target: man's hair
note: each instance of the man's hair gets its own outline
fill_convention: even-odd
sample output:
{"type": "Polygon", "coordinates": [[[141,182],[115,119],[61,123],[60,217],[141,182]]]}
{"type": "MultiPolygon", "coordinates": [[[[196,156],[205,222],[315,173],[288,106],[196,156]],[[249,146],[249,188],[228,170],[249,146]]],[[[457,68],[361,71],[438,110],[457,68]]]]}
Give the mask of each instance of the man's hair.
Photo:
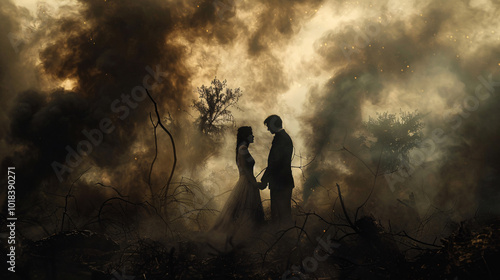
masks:
{"type": "Polygon", "coordinates": [[[268,127],[273,126],[273,128],[277,128],[278,129],[282,128],[282,122],[281,118],[277,115],[271,115],[264,120],[264,124],[268,126],[268,127]]]}

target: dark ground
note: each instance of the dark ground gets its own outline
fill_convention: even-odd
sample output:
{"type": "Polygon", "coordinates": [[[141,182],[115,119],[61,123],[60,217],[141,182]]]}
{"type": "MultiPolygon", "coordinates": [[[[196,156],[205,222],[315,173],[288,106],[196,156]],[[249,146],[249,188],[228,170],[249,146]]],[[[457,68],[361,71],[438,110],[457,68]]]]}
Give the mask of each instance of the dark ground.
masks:
{"type": "MultiPolygon", "coordinates": [[[[141,239],[118,244],[107,236],[89,231],[77,231],[65,232],[37,241],[22,240],[17,252],[16,274],[8,273],[7,276],[13,279],[107,279],[127,280],[138,279],[500,279],[500,220],[462,223],[451,235],[441,241],[440,245],[425,244],[405,236],[390,234],[375,224],[371,218],[366,217],[358,220],[356,226],[360,231],[340,240],[329,240],[337,246],[331,248],[332,253],[313,270],[293,265],[284,250],[287,245],[286,240],[281,240],[285,245],[277,245],[267,250],[265,260],[249,248],[234,246],[224,252],[213,250],[206,255],[207,244],[188,241],[168,244],[148,239],[141,239]],[[415,251],[411,259],[400,250],[395,241],[402,238],[414,245],[411,251],[415,251]]],[[[314,247],[304,246],[303,251],[313,255],[314,247]]],[[[4,244],[1,255],[5,264],[7,251],[4,244]]]]}

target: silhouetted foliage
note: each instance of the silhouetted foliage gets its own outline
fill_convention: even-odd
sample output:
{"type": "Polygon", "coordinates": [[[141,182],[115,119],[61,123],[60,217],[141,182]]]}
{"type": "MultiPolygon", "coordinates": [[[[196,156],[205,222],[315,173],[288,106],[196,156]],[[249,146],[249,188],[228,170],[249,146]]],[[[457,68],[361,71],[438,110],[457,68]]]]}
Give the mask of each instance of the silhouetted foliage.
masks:
{"type": "Polygon", "coordinates": [[[198,127],[203,133],[210,134],[217,134],[221,132],[225,125],[234,121],[232,114],[229,108],[236,105],[239,99],[242,95],[240,88],[232,89],[226,87],[226,80],[222,81],[222,82],[215,77],[210,87],[203,85],[197,89],[199,96],[199,101],[193,101],[193,107],[198,111],[200,115],[197,120],[198,127]]]}
{"type": "Polygon", "coordinates": [[[409,160],[409,152],[419,144],[422,138],[421,130],[424,125],[421,121],[422,116],[416,110],[414,113],[408,112],[400,112],[399,117],[394,114],[390,114],[387,112],[381,113],[377,113],[377,118],[370,118],[365,124],[366,129],[372,134],[370,138],[363,137],[363,140],[373,153],[373,157],[380,158],[380,167],[382,171],[391,172],[403,167],[409,160]]]}

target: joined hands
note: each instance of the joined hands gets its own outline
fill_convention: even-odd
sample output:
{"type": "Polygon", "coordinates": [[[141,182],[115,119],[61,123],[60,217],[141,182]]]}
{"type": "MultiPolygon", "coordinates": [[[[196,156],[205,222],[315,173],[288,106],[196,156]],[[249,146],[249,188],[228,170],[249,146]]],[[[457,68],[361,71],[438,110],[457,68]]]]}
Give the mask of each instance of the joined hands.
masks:
{"type": "Polygon", "coordinates": [[[267,183],[261,182],[257,182],[257,187],[261,190],[263,190],[267,188],[267,183]]]}

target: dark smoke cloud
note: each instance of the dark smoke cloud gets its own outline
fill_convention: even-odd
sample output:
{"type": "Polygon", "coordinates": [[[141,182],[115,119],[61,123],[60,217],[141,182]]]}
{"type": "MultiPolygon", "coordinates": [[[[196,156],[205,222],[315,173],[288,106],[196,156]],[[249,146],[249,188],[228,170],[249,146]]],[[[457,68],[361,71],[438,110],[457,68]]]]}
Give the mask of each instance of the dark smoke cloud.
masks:
{"type": "MultiPolygon", "coordinates": [[[[246,2],[247,6],[261,5],[263,7],[253,20],[257,22],[255,31],[248,34],[247,45],[248,49],[249,63],[246,67],[250,69],[259,69],[251,72],[251,83],[245,86],[252,95],[252,101],[257,102],[258,106],[268,110],[271,109],[269,105],[274,103],[279,95],[285,93],[293,81],[289,79],[282,58],[276,55],[276,50],[280,50],[285,51],[288,42],[301,30],[301,26],[314,15],[314,11],[318,9],[324,1],[320,0],[308,1],[296,1],[275,0],[271,1],[246,2]]],[[[243,6],[242,9],[251,8],[243,6]]]]}
{"type": "MultiPolygon", "coordinates": [[[[311,1],[293,1],[275,0],[273,1],[260,1],[259,4],[264,5],[264,9],[257,17],[258,25],[257,29],[250,37],[248,44],[248,50],[251,55],[258,55],[262,52],[268,51],[276,45],[284,43],[299,31],[304,20],[311,18],[313,14],[312,10],[318,8],[323,1],[319,0],[311,1]],[[304,13],[309,10],[309,14],[304,13]]],[[[248,3],[248,5],[256,5],[253,3],[248,3]]]]}
{"type": "MultiPolygon", "coordinates": [[[[56,189],[65,188],[89,167],[90,180],[78,182],[78,194],[85,200],[101,201],[114,193],[108,189],[96,191],[93,182],[103,181],[115,186],[138,202],[146,196],[150,164],[155,153],[153,135],[149,115],[153,107],[147,98],[123,120],[110,108],[112,103],[142,83],[148,68],[168,73],[152,90],[163,118],[174,136],[178,150],[177,180],[185,176],[202,181],[204,165],[209,158],[233,167],[234,133],[219,142],[208,139],[196,131],[190,105],[197,97],[195,86],[208,85],[215,75],[224,80],[223,72],[240,77],[237,83],[227,82],[231,88],[242,87],[244,94],[240,102],[241,112],[234,110],[238,125],[253,125],[257,143],[252,147],[259,166],[265,167],[267,133],[262,124],[263,119],[280,107],[280,96],[287,93],[295,81],[286,63],[297,58],[287,54],[290,45],[323,4],[334,5],[335,13],[330,17],[342,19],[342,23],[312,42],[317,58],[302,65],[315,65],[299,73],[320,76],[326,72],[328,78],[309,89],[299,135],[291,135],[299,150],[301,139],[310,154],[318,156],[308,169],[304,197],[313,196],[306,206],[317,207],[322,201],[308,191],[310,186],[319,192],[318,184],[329,187],[325,182],[339,182],[351,205],[359,205],[366,197],[373,177],[361,162],[340,149],[345,146],[360,156],[374,170],[377,156],[361,148],[357,141],[368,108],[398,112],[400,108],[418,109],[426,115],[424,132],[428,135],[436,128],[447,129],[446,141],[407,183],[413,185],[421,174],[434,174],[435,183],[426,185],[425,191],[433,204],[460,208],[458,217],[466,217],[478,202],[496,193],[499,153],[494,140],[498,138],[498,130],[490,125],[498,121],[498,100],[494,95],[463,121],[454,131],[442,112],[457,114],[456,106],[480,83],[476,76],[497,73],[498,43],[488,31],[498,7],[471,7],[466,3],[448,3],[441,1],[395,9],[392,0],[373,5],[338,2],[273,0],[269,1],[112,1],[79,1],[79,8],[67,7],[41,18],[43,13],[35,16],[7,1],[2,1],[0,28],[2,35],[21,31],[22,19],[35,18],[43,23],[20,48],[17,55],[8,40],[0,42],[0,100],[6,109],[0,115],[1,141],[3,166],[15,165],[21,177],[19,184],[25,186],[19,193],[39,195],[39,188],[56,189]],[[54,161],[65,163],[68,146],[74,149],[85,137],[81,131],[96,129],[103,118],[112,119],[115,128],[60,184],[51,166],[54,161]],[[344,15],[357,10],[356,19],[347,19],[352,28],[344,24],[344,15]],[[224,54],[238,55],[238,65],[224,54]],[[72,84],[73,88],[60,88],[62,81],[72,84]],[[230,149],[221,150],[221,143],[230,143],[230,149]],[[470,191],[477,195],[462,196],[470,191]],[[363,31],[368,39],[360,35],[359,30],[363,31]]],[[[158,129],[159,156],[152,179],[154,187],[159,188],[165,183],[172,165],[172,155],[168,137],[158,129]]],[[[395,199],[402,193],[392,193],[380,176],[373,199],[381,204],[367,206],[375,214],[393,215],[395,199]]],[[[286,127],[295,111],[282,114],[286,127]]],[[[330,205],[335,197],[323,196],[325,205],[330,205]]],[[[85,213],[91,213],[94,204],[85,205],[85,213]]]]}
{"type": "MultiPolygon", "coordinates": [[[[188,107],[193,93],[187,82],[191,74],[184,65],[185,51],[172,39],[183,33],[204,28],[211,20],[196,21],[203,14],[181,3],[167,3],[163,1],[148,1],[139,3],[134,1],[82,1],[79,14],[74,11],[53,16],[45,24],[46,29],[42,31],[47,37],[37,36],[31,38],[46,45],[38,52],[41,62],[38,75],[52,81],[71,81],[75,84],[72,91],[35,89],[19,93],[8,111],[10,131],[4,139],[14,148],[12,153],[4,159],[4,165],[15,165],[23,176],[19,183],[26,186],[20,193],[29,193],[43,182],[58,183],[51,165],[54,161],[64,164],[68,153],[67,146],[77,151],[77,144],[86,139],[81,130],[95,130],[103,118],[110,118],[116,128],[110,135],[105,135],[103,143],[95,147],[85,160],[90,159],[92,166],[113,172],[114,168],[118,168],[134,157],[122,158],[127,154],[132,154],[133,144],[144,138],[143,133],[151,133],[148,113],[151,109],[148,100],[143,101],[137,109],[128,108],[130,113],[124,120],[117,118],[123,113],[112,112],[111,105],[114,100],[122,100],[122,94],[130,95],[131,89],[142,84],[144,77],[158,71],[169,75],[153,88],[153,93],[162,113],[168,111],[176,118],[182,108],[188,107]]],[[[75,168],[74,174],[64,174],[75,177],[82,172],[83,165],[75,168]]],[[[15,7],[10,3],[11,14],[16,17],[15,7]]],[[[6,45],[2,48],[9,52],[10,45],[6,45]]],[[[11,28],[15,29],[17,23],[11,22],[11,28]]],[[[124,183],[133,178],[128,178],[119,182],[124,183]]]]}
{"type": "Polygon", "coordinates": [[[0,53],[0,102],[2,105],[2,111],[0,114],[0,135],[2,135],[0,146],[2,151],[0,156],[4,156],[5,150],[7,149],[4,136],[8,134],[8,118],[6,114],[6,110],[12,101],[12,99],[16,93],[15,91],[18,87],[9,85],[9,82],[19,83],[20,81],[16,75],[16,71],[20,70],[19,61],[16,55],[16,49],[10,42],[16,42],[14,34],[19,31],[19,20],[15,15],[25,13],[26,11],[19,9],[9,1],[2,1],[0,4],[0,34],[3,38],[0,42],[0,49],[2,50],[0,53]]]}
{"type": "MultiPolygon", "coordinates": [[[[141,83],[140,78],[145,75],[145,66],[164,65],[164,71],[176,68],[175,47],[165,55],[160,55],[162,45],[155,36],[148,41],[147,30],[161,38],[167,36],[172,25],[166,8],[140,12],[132,6],[111,4],[105,7],[102,0],[85,3],[86,8],[82,16],[76,18],[62,17],[54,21],[50,28],[48,45],[40,53],[42,75],[62,80],[69,79],[77,81],[74,90],[70,92],[59,90],[44,92],[33,90],[19,94],[10,111],[10,126],[11,134],[7,139],[14,145],[21,143],[25,147],[4,161],[14,163],[24,175],[20,184],[27,186],[23,191],[28,192],[46,179],[53,179],[55,174],[50,168],[53,161],[64,163],[68,145],[76,150],[76,143],[85,139],[81,129],[98,129],[100,120],[106,116],[110,116],[110,101],[117,99],[123,93],[129,93],[132,88],[141,83]],[[148,13],[164,19],[161,25],[152,23],[148,13]]],[[[104,145],[96,147],[90,155],[99,166],[107,166],[116,164],[109,155],[110,144],[115,144],[113,155],[125,150],[135,139],[134,131],[129,129],[130,123],[116,122],[117,133],[104,139],[104,145]]],[[[182,104],[182,98],[166,97],[159,100],[171,99],[182,104]]],[[[138,116],[138,111],[132,111],[131,120],[138,116]]],[[[167,82],[165,86],[172,86],[167,82]]],[[[178,77],[183,78],[180,72],[178,77]]]]}
{"type": "MultiPolygon", "coordinates": [[[[111,190],[95,190],[95,182],[104,182],[115,186],[134,201],[141,201],[145,196],[150,165],[155,153],[154,142],[149,114],[153,110],[149,99],[139,102],[136,109],[129,108],[129,115],[122,120],[120,116],[123,112],[113,112],[111,105],[117,99],[124,106],[123,95],[129,95],[134,87],[143,84],[143,78],[155,71],[169,74],[153,87],[152,93],[159,105],[160,112],[172,133],[176,141],[179,161],[177,168],[178,177],[196,174],[208,158],[218,156],[219,142],[209,141],[195,129],[193,117],[188,115],[191,103],[196,97],[191,79],[198,74],[187,61],[192,55],[193,45],[203,45],[212,50],[223,47],[234,47],[237,42],[245,42],[242,54],[248,58],[248,65],[241,65],[251,73],[241,86],[246,88],[247,100],[241,107],[251,109],[256,104],[269,109],[276,96],[287,91],[289,82],[280,56],[275,53],[276,48],[285,49],[287,44],[300,30],[302,24],[313,16],[312,10],[318,9],[322,1],[262,1],[257,3],[225,1],[227,10],[220,6],[220,1],[202,1],[196,2],[151,0],[143,1],[90,1],[78,1],[78,6],[61,7],[57,10],[40,6],[38,14],[33,15],[9,2],[2,1],[2,33],[24,32],[20,18],[39,24],[39,28],[32,31],[15,56],[11,44],[2,40],[1,59],[2,99],[5,103],[5,115],[1,117],[2,147],[6,148],[2,158],[2,167],[15,166],[19,174],[18,185],[23,186],[18,192],[20,209],[45,196],[45,192],[62,193],[82,174],[91,179],[82,179],[74,185],[75,193],[84,200],[93,197],[95,202],[103,201],[106,195],[116,195],[111,190]],[[64,182],[60,182],[53,169],[53,162],[68,165],[68,155],[75,161],[72,150],[77,152],[82,140],[88,140],[82,131],[93,131],[99,129],[101,121],[107,118],[111,119],[114,129],[87,155],[80,155],[82,160],[63,175],[64,182]],[[237,11],[256,7],[261,11],[257,22],[248,18],[236,18],[237,11]],[[19,69],[16,63],[31,69],[29,75],[19,69]],[[24,86],[18,86],[23,79],[30,79],[24,86]]],[[[157,190],[164,185],[172,165],[172,153],[168,137],[158,128],[159,156],[151,179],[157,190]]],[[[254,122],[261,125],[264,115],[260,119],[257,115],[244,117],[239,122],[254,122]]],[[[87,214],[95,203],[84,205],[87,214]]],[[[59,205],[62,201],[55,199],[50,203],[59,205]]]]}
{"type": "MultiPolygon", "coordinates": [[[[332,73],[332,78],[319,87],[312,87],[309,92],[309,99],[315,101],[308,104],[304,118],[304,134],[310,135],[308,147],[312,154],[322,155],[324,160],[312,165],[308,171],[311,176],[305,187],[306,196],[308,189],[318,187],[317,178],[322,182],[334,181],[346,184],[348,196],[358,206],[368,194],[373,177],[359,161],[345,152],[335,152],[345,145],[357,153],[375,170],[376,166],[376,155],[366,156],[366,151],[360,150],[356,139],[363,130],[362,123],[367,104],[396,114],[402,108],[417,109],[426,116],[424,120],[426,136],[430,136],[433,129],[442,128],[447,136],[447,142],[437,146],[437,153],[427,159],[428,163],[417,167],[418,171],[412,177],[405,179],[398,192],[392,194],[382,176],[376,186],[377,202],[371,211],[388,216],[387,209],[393,208],[399,195],[414,191],[422,201],[430,197],[430,203],[446,209],[454,209],[453,219],[471,218],[482,201],[477,201],[477,195],[485,197],[482,182],[488,177],[488,192],[498,198],[498,188],[494,190],[492,181],[498,182],[498,159],[498,129],[491,125],[499,120],[500,116],[495,108],[498,104],[498,97],[494,95],[486,102],[481,102],[477,110],[464,120],[458,130],[451,129],[452,123],[446,115],[458,104],[462,106],[467,95],[474,95],[474,90],[480,83],[477,77],[492,74],[498,78],[498,42],[492,40],[480,44],[480,34],[491,29],[485,24],[478,24],[481,17],[491,19],[491,13],[485,10],[469,7],[467,3],[445,3],[441,1],[428,3],[410,15],[386,17],[357,19],[344,25],[340,30],[331,30],[316,42],[319,63],[325,71],[332,73]],[[437,96],[444,99],[445,108],[427,101],[437,96]],[[431,183],[423,176],[430,173],[440,179],[431,183]],[[389,108],[388,104],[396,103],[400,108],[389,108]],[[441,88],[444,83],[449,85],[446,91],[441,88]],[[349,174],[338,170],[349,169],[349,174]],[[414,188],[417,183],[422,192],[414,188]],[[393,94],[394,89],[400,93],[393,94]]],[[[390,8],[388,4],[381,7],[382,11],[390,8]]]]}

